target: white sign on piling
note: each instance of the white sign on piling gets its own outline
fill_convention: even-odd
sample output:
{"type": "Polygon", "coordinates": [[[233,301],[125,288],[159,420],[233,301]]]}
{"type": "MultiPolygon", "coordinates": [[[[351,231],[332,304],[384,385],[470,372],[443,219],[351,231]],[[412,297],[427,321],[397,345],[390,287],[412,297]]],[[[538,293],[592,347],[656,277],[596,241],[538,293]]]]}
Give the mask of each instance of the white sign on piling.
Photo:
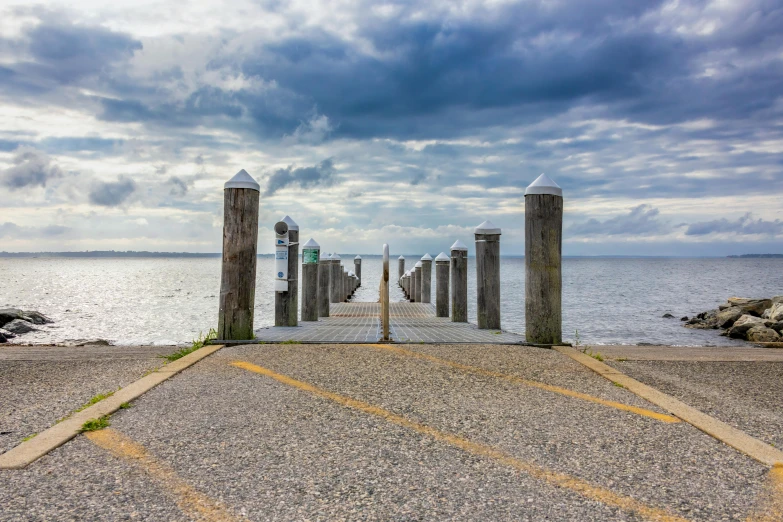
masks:
{"type": "Polygon", "coordinates": [[[276,239],[275,250],[275,269],[274,292],[288,292],[288,249],[289,245],[288,226],[283,220],[275,224],[276,239]]]}

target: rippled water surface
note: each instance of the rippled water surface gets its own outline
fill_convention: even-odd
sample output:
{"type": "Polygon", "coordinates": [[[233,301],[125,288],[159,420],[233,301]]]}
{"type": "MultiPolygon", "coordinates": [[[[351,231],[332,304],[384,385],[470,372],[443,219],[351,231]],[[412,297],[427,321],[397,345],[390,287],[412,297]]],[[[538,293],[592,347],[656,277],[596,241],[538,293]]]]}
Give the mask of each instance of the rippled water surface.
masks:
{"type": "MultiPolygon", "coordinates": [[[[0,305],[39,310],[57,322],[23,337],[24,341],[42,343],[81,339],[103,338],[118,344],[182,344],[216,326],[220,277],[220,258],[155,258],[143,259],[105,258],[82,259],[48,258],[14,259],[0,258],[0,305]]],[[[741,344],[718,335],[717,331],[685,330],[679,321],[660,317],[668,311],[676,316],[691,315],[717,306],[729,296],[768,297],[783,294],[783,259],[626,259],[566,258],[563,270],[564,337],[571,339],[577,329],[582,342],[595,344],[636,343],[640,342],[682,345],[741,344]]],[[[503,257],[501,267],[503,329],[524,334],[524,259],[503,257]]],[[[258,258],[255,327],[273,325],[272,259],[258,258]]],[[[353,300],[377,301],[381,262],[379,257],[363,256],[363,285],[353,300]]],[[[475,322],[475,265],[469,260],[469,318],[475,322]]],[[[402,300],[402,293],[392,285],[392,300],[402,300]]],[[[396,260],[392,261],[392,273],[396,275],[396,260]]]]}

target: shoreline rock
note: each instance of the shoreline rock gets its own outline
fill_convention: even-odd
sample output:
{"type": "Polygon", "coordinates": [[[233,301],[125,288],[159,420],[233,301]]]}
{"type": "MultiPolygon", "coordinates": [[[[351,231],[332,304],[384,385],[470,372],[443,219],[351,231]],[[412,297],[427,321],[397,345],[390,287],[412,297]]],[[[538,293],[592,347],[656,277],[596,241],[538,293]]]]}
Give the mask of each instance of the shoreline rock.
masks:
{"type": "Polygon", "coordinates": [[[723,329],[722,335],[737,339],[760,343],[773,342],[780,342],[783,335],[783,296],[777,296],[770,299],[760,299],[733,297],[729,298],[726,303],[719,305],[717,309],[704,311],[686,322],[685,327],[696,329],[723,329]]]}
{"type": "Polygon", "coordinates": [[[36,311],[27,311],[15,308],[5,308],[0,310],[0,343],[5,343],[19,335],[39,330],[32,325],[41,325],[53,323],[54,321],[41,313],[36,311]]]}

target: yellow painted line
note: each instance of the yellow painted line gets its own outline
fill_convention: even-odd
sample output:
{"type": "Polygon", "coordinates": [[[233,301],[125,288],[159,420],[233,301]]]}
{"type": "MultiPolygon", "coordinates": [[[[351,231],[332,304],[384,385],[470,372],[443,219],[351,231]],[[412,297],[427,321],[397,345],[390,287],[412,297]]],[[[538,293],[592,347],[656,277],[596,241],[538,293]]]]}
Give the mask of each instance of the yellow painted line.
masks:
{"type": "Polygon", "coordinates": [[[783,518],[783,465],[776,465],[770,471],[768,475],[764,490],[761,495],[757,506],[751,515],[747,518],[747,522],[780,522],[783,518]]]}
{"type": "Polygon", "coordinates": [[[783,452],[753,437],[686,404],[681,401],[658,390],[642,383],[599,361],[570,347],[553,346],[554,349],[579,362],[610,381],[620,384],[635,394],[664,409],[700,430],[762,463],[770,466],[783,465],[783,452]]]}
{"type": "Polygon", "coordinates": [[[379,407],[322,389],[312,385],[275,372],[269,369],[244,361],[236,361],[230,364],[236,367],[263,375],[295,388],[335,402],[346,407],[361,411],[365,413],[383,418],[387,421],[453,446],[472,454],[494,460],[552,485],[573,491],[585,497],[638,515],[649,520],[665,522],[683,521],[687,520],[662,509],[648,506],[630,497],[618,494],[570,475],[550,470],[539,465],[518,459],[490,446],[468,440],[459,436],[443,432],[423,424],[411,420],[379,407]]]}
{"type": "Polygon", "coordinates": [[[522,385],[533,387],[562,395],[587,401],[650,418],[667,423],[677,423],[681,420],[674,416],[657,412],[643,408],[603,399],[587,394],[564,388],[518,377],[482,368],[468,365],[405,349],[391,345],[375,344],[371,346],[401,355],[424,360],[470,373],[491,377],[522,385]]]}
{"type": "Polygon", "coordinates": [[[82,426],[86,421],[99,418],[113,413],[118,410],[123,403],[132,401],[176,374],[222,348],[222,345],[210,345],[201,348],[171,363],[167,364],[116,392],[111,396],[85,409],[70,416],[61,422],[50,427],[33,438],[18,445],[7,452],[0,455],[0,469],[22,469],[34,461],[67,442],[79,434],[82,426]]]}
{"type": "Polygon", "coordinates": [[[86,433],[86,437],[99,447],[142,470],[172,496],[180,510],[186,515],[197,520],[221,522],[229,522],[243,520],[229,512],[221,503],[198,491],[179,477],[173,469],[153,456],[142,446],[123,434],[115,430],[109,428],[86,433]]]}

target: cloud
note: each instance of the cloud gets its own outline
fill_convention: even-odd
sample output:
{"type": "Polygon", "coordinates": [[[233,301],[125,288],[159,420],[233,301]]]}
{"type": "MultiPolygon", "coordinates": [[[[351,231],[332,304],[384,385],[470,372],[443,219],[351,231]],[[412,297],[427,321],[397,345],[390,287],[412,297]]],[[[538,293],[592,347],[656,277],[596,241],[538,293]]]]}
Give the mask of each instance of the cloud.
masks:
{"type": "Polygon", "coordinates": [[[330,158],[310,167],[293,168],[293,165],[276,171],[268,178],[265,196],[272,196],[278,191],[289,186],[298,186],[302,188],[306,188],[316,186],[330,186],[334,181],[334,176],[336,172],[332,159],[330,158]]]}
{"type": "Polygon", "coordinates": [[[187,194],[188,190],[188,184],[180,178],[176,176],[171,176],[165,184],[170,188],[169,195],[176,197],[183,197],[187,194]]]}
{"type": "Polygon", "coordinates": [[[602,221],[592,218],[582,223],[573,225],[568,229],[569,235],[580,236],[587,236],[604,235],[608,236],[633,234],[638,235],[658,234],[666,230],[658,218],[659,210],[644,203],[631,209],[629,213],[602,221]]]}
{"type": "Polygon", "coordinates": [[[12,163],[15,164],[3,172],[1,180],[3,185],[13,190],[29,187],[39,186],[44,187],[49,180],[63,176],[61,169],[45,154],[30,147],[21,147],[16,150],[12,163]]]}
{"type": "Polygon", "coordinates": [[[747,213],[735,221],[730,221],[725,218],[704,222],[700,222],[689,225],[685,233],[687,236],[702,236],[712,234],[763,235],[774,236],[783,235],[783,221],[777,219],[773,221],[768,221],[761,218],[754,220],[751,213],[747,213]]]}
{"type": "Polygon", "coordinates": [[[51,225],[40,227],[26,227],[20,226],[12,222],[5,222],[0,225],[0,238],[19,238],[23,239],[36,238],[52,238],[64,235],[72,230],[73,228],[59,225],[51,225]]]}
{"type": "Polygon", "coordinates": [[[125,202],[136,190],[136,183],[131,179],[121,175],[116,182],[99,182],[94,185],[89,193],[89,198],[90,202],[97,205],[111,207],[118,206],[125,202]]]}

